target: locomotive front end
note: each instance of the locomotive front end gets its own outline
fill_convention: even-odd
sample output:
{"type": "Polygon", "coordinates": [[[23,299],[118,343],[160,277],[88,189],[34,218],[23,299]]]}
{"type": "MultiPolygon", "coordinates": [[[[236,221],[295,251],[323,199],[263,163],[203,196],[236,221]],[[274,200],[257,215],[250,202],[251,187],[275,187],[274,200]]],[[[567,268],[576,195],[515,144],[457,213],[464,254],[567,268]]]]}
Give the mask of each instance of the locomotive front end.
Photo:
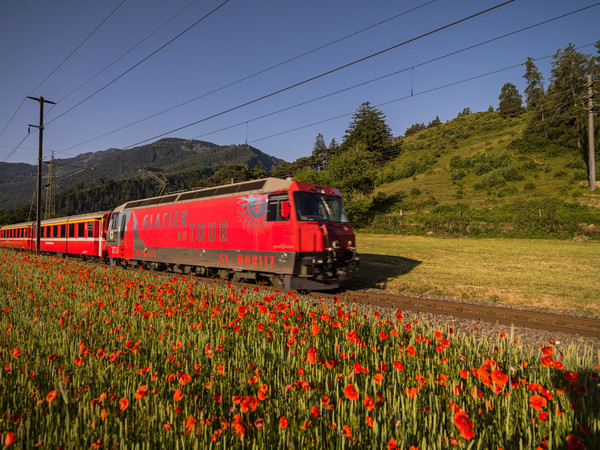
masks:
{"type": "Polygon", "coordinates": [[[295,208],[297,222],[299,226],[299,255],[296,272],[298,276],[294,287],[301,289],[310,289],[337,288],[345,281],[351,278],[351,274],[358,266],[359,260],[355,248],[355,235],[352,227],[344,211],[339,190],[331,188],[298,183],[299,190],[293,192],[293,200],[295,208]]]}

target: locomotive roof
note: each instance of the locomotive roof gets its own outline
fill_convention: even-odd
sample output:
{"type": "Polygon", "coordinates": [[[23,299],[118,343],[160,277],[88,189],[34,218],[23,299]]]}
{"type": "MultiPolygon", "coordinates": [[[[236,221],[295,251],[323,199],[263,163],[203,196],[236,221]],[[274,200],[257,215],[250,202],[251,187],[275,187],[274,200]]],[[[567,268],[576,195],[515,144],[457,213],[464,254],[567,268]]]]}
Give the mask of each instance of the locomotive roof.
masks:
{"type": "Polygon", "coordinates": [[[207,188],[198,189],[174,194],[170,194],[146,199],[131,201],[121,205],[115,209],[115,212],[128,209],[151,206],[152,205],[164,205],[197,200],[205,200],[242,194],[257,193],[266,193],[275,191],[288,189],[292,183],[291,179],[270,178],[261,179],[207,188]]]}

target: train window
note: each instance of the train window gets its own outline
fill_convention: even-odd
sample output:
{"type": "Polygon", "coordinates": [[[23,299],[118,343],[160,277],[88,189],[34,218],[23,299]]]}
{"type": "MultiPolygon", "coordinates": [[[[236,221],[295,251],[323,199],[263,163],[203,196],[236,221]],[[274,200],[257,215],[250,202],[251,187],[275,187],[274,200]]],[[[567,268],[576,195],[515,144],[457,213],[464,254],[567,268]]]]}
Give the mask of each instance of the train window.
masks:
{"type": "Polygon", "coordinates": [[[118,221],[120,214],[118,213],[112,214],[109,226],[110,229],[117,229],[118,227],[118,221]]]}
{"type": "Polygon", "coordinates": [[[122,234],[125,230],[126,220],[127,218],[125,214],[123,214],[121,220],[120,230],[122,234]]]}
{"type": "Polygon", "coordinates": [[[64,225],[60,225],[60,236],[58,237],[65,238],[66,236],[66,225],[62,224],[64,225]]]}
{"type": "Polygon", "coordinates": [[[328,196],[316,193],[297,191],[293,193],[297,215],[299,220],[306,221],[349,222],[343,208],[341,198],[332,196],[328,196]]]}
{"type": "Polygon", "coordinates": [[[84,222],[80,222],[78,225],[78,231],[77,233],[78,237],[84,237],[85,235],[85,224],[84,222]]]}
{"type": "Polygon", "coordinates": [[[68,224],[68,237],[74,237],[75,235],[75,224],[71,223],[72,224],[68,224]]]}
{"type": "Polygon", "coordinates": [[[266,220],[269,222],[276,221],[288,221],[290,218],[290,207],[288,193],[282,194],[274,194],[270,195],[268,199],[267,212],[267,216],[266,220]]]}
{"type": "Polygon", "coordinates": [[[93,231],[94,223],[95,222],[91,221],[87,223],[87,237],[93,237],[93,231]]]}

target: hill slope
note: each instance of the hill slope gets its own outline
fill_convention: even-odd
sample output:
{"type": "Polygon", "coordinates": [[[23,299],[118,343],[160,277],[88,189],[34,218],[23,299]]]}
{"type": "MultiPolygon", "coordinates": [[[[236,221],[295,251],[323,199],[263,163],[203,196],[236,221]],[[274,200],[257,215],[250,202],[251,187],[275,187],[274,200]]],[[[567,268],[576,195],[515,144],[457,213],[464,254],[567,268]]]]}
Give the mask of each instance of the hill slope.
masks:
{"type": "MultiPolygon", "coordinates": [[[[169,138],[128,150],[112,149],[79,155],[73,158],[56,160],[59,172],[64,175],[75,172],[81,167],[89,170],[60,180],[60,188],[64,189],[70,186],[93,183],[99,180],[121,180],[139,175],[139,170],[145,167],[162,168],[172,174],[182,174],[186,178],[190,178],[195,174],[209,175],[218,169],[231,163],[238,164],[245,164],[251,169],[260,164],[268,171],[274,166],[281,163],[280,159],[267,155],[255,148],[243,145],[235,146],[221,146],[208,142],[169,138]]],[[[33,165],[0,163],[0,210],[12,209],[29,203],[35,188],[37,167],[33,165]]],[[[44,167],[44,176],[47,172],[47,167],[44,167]]]]}
{"type": "Polygon", "coordinates": [[[582,150],[564,148],[539,138],[524,137],[528,117],[504,118],[496,112],[483,112],[461,117],[401,139],[402,152],[395,160],[386,164],[377,175],[377,196],[374,203],[375,217],[370,228],[379,231],[386,231],[466,235],[569,236],[583,233],[592,236],[600,236],[600,194],[589,190],[587,182],[587,170],[582,150]]]}

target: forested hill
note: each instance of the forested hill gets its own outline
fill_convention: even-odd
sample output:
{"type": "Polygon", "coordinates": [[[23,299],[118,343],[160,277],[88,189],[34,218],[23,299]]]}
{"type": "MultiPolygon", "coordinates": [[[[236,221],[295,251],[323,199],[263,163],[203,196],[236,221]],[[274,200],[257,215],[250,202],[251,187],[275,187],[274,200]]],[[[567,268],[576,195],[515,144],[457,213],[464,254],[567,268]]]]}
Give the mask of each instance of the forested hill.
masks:
{"type": "MultiPolygon", "coordinates": [[[[73,158],[55,160],[57,180],[59,187],[57,194],[57,212],[61,211],[61,207],[75,203],[80,206],[62,213],[71,214],[85,211],[82,203],[92,197],[112,196],[116,202],[122,196],[127,200],[139,196],[152,195],[159,185],[147,175],[140,174],[139,170],[148,167],[163,169],[168,172],[168,179],[172,189],[187,189],[194,178],[197,185],[200,180],[211,176],[217,171],[230,164],[246,165],[249,170],[262,167],[266,172],[282,161],[268,155],[253,147],[245,145],[221,146],[209,142],[171,138],[166,138],[153,143],[128,150],[110,149],[103,151],[82,154],[73,158]],[[77,190],[82,192],[81,198],[75,198],[77,190]],[[94,189],[104,191],[99,193],[90,192],[94,189]],[[129,193],[125,192],[128,188],[133,190],[129,193]],[[115,181],[128,179],[119,183],[115,181]],[[116,188],[120,193],[113,192],[116,188]],[[65,198],[66,194],[72,198],[65,198]]],[[[25,205],[29,208],[35,187],[37,167],[29,164],[20,164],[0,163],[0,210],[7,211],[25,205]]],[[[105,207],[105,202],[93,202],[90,211],[99,206],[105,207]]],[[[44,164],[44,177],[48,172],[48,164],[44,164]]],[[[43,185],[49,184],[46,177],[43,185]]]]}

